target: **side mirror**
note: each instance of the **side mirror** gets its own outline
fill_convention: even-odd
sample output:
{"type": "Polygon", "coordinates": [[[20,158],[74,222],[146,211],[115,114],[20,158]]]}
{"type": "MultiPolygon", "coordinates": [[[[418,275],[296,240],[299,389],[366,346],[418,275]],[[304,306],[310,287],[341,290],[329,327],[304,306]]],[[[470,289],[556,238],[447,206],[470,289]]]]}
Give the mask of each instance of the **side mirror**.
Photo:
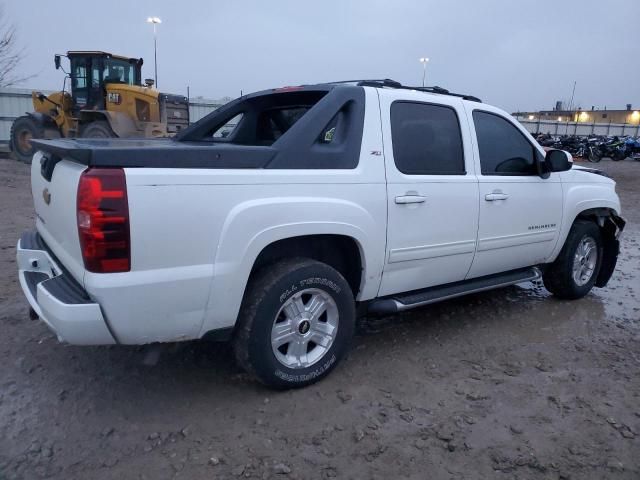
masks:
{"type": "Polygon", "coordinates": [[[155,83],[153,79],[145,79],[145,85],[148,87],[153,87],[154,83],[155,83]]]}
{"type": "Polygon", "coordinates": [[[54,57],[54,61],[56,70],[61,68],[61,56],[56,54],[54,57]]]}
{"type": "Polygon", "coordinates": [[[573,160],[572,156],[567,152],[562,150],[552,149],[547,151],[545,158],[546,171],[551,172],[562,172],[567,171],[571,169],[573,164],[573,160]]]}

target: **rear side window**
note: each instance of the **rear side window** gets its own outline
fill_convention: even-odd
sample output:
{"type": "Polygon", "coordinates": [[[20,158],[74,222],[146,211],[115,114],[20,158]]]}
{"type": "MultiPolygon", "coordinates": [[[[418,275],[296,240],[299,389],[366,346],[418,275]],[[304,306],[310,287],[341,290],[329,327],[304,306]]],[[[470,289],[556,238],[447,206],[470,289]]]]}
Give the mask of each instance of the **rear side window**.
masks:
{"type": "Polygon", "coordinates": [[[519,129],[510,122],[502,117],[491,113],[475,110],[473,116],[477,137],[481,167],[481,174],[486,175],[537,175],[535,160],[536,150],[519,129]]]}
{"type": "Polygon", "coordinates": [[[410,175],[465,175],[465,171],[462,141],[460,127],[456,112],[452,108],[447,106],[408,102],[394,102],[391,107],[391,126],[394,158],[396,166],[400,172],[410,175]]]}
{"type": "Polygon", "coordinates": [[[302,106],[304,107],[277,108],[264,111],[258,115],[257,124],[257,134],[256,132],[257,143],[270,145],[281,137],[295,123],[308,111],[310,107],[302,106]]]}

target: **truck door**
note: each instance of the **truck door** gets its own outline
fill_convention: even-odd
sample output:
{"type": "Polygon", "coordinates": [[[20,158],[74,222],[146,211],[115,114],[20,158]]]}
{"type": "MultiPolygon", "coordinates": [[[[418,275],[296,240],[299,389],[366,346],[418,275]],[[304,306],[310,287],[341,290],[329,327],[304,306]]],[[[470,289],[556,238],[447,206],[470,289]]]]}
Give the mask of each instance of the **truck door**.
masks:
{"type": "Polygon", "coordinates": [[[428,96],[417,91],[380,91],[386,174],[387,178],[388,224],[386,260],[379,295],[383,296],[463,280],[469,271],[475,252],[478,223],[478,183],[475,175],[469,130],[461,98],[438,95],[428,96]]]}
{"type": "Polygon", "coordinates": [[[79,110],[86,109],[89,102],[89,77],[90,61],[88,57],[82,56],[71,57],[71,73],[72,95],[74,103],[74,109],[79,110]]]}
{"type": "Polygon", "coordinates": [[[468,278],[477,277],[535,265],[546,262],[557,242],[562,217],[563,191],[559,173],[551,173],[549,178],[544,179],[539,176],[536,166],[536,157],[542,154],[520,127],[500,112],[485,106],[467,102],[466,106],[472,121],[471,127],[475,135],[474,142],[477,146],[479,160],[477,164],[480,196],[478,247],[468,278]]]}

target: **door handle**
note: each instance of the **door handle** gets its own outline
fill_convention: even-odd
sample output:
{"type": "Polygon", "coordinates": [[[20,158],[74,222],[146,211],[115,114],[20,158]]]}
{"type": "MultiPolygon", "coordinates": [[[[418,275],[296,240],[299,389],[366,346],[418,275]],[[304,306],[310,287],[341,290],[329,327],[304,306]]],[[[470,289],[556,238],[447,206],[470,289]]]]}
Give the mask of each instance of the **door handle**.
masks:
{"type": "Polygon", "coordinates": [[[398,204],[412,204],[423,203],[428,199],[424,196],[416,195],[405,195],[403,196],[396,196],[395,199],[395,203],[398,204]]]}
{"type": "Polygon", "coordinates": [[[497,191],[485,195],[485,199],[486,201],[490,201],[505,200],[509,198],[509,195],[502,192],[497,192],[497,191]]]}

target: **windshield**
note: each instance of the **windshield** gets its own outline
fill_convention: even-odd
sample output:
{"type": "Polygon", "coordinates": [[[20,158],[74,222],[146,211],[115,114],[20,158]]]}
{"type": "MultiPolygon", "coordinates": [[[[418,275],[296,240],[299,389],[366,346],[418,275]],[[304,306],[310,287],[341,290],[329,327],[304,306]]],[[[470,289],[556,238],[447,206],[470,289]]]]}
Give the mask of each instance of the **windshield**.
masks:
{"type": "Polygon", "coordinates": [[[105,83],[121,83],[130,85],[134,85],[138,83],[136,77],[134,64],[124,60],[112,59],[104,59],[103,78],[105,83]]]}

